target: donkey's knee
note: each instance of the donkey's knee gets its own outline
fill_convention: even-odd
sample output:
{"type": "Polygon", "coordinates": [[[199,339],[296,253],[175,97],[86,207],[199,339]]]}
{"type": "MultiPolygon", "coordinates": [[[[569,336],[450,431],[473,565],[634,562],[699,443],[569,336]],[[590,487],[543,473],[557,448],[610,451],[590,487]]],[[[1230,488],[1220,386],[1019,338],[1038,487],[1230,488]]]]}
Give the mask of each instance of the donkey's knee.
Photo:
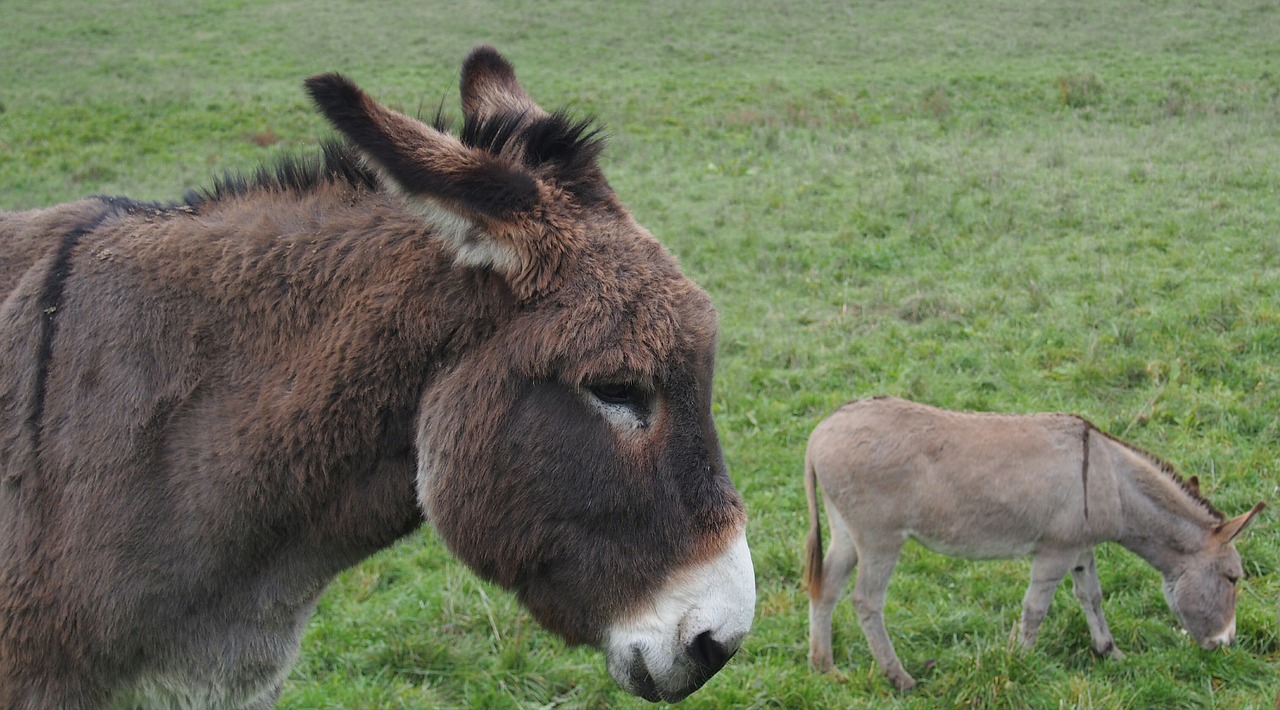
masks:
{"type": "Polygon", "coordinates": [[[859,621],[864,624],[869,623],[883,624],[883,616],[884,600],[883,596],[859,594],[856,590],[851,596],[851,601],[859,621]]]}

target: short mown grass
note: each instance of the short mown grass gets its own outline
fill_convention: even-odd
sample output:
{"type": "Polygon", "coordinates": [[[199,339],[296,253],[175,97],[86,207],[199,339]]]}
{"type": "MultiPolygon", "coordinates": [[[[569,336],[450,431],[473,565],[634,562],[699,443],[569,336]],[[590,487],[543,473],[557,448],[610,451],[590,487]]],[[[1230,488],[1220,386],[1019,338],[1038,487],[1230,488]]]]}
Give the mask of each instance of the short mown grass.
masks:
{"type": "MultiPolygon", "coordinates": [[[[1119,546],[1098,551],[1107,617],[1126,659],[1115,663],[1092,656],[1082,614],[1064,583],[1031,654],[1007,645],[1029,569],[1025,561],[963,563],[909,545],[889,591],[888,626],[918,689],[896,696],[875,667],[848,603],[836,612],[836,675],[818,676],[807,667],[807,600],[798,581],[806,519],[799,470],[808,431],[835,406],[854,397],[892,393],[946,407],[999,411],[1068,410],[1173,461],[1231,515],[1263,499],[1280,506],[1280,9],[1274,0],[1211,3],[939,1],[702,3],[476,2],[91,4],[51,0],[6,11],[0,29],[0,208],[29,208],[100,192],[167,201],[227,170],[245,170],[285,152],[309,149],[327,131],[303,98],[299,82],[317,71],[343,70],[381,99],[413,112],[455,111],[458,61],[477,42],[492,42],[515,62],[522,80],[540,102],[599,116],[613,137],[603,166],[615,189],[714,299],[723,318],[714,408],[732,473],[747,502],[759,591],[756,627],[738,657],[685,705],[693,707],[1210,707],[1269,708],[1280,688],[1280,539],[1272,507],[1238,543],[1245,562],[1235,647],[1206,653],[1190,642],[1162,601],[1157,573],[1119,546]]],[[[475,579],[425,530],[341,576],[322,599],[281,703],[283,707],[640,707],[612,685],[596,652],[568,648],[538,628],[507,594],[475,579]]]]}

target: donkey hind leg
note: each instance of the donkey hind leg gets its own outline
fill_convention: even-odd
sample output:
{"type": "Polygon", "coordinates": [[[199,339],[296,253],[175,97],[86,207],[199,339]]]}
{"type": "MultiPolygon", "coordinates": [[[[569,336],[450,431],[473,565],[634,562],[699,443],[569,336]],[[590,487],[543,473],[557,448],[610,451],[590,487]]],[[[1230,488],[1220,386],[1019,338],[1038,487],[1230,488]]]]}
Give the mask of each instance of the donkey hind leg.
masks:
{"type": "Polygon", "coordinates": [[[1093,650],[1100,655],[1108,656],[1114,660],[1124,659],[1124,654],[1114,645],[1114,640],[1103,615],[1101,590],[1096,567],[1093,549],[1089,548],[1079,555],[1071,571],[1073,591],[1084,612],[1091,636],[1093,650]]]}
{"type": "Polygon", "coordinates": [[[809,611],[810,633],[810,661],[814,668],[821,672],[831,672],[834,667],[832,643],[832,615],[858,559],[856,549],[843,519],[833,506],[824,501],[831,535],[830,546],[822,562],[823,571],[820,592],[816,601],[811,598],[809,611]]]}
{"type": "Polygon", "coordinates": [[[904,539],[883,540],[878,547],[871,547],[865,543],[859,546],[860,559],[852,599],[861,626],[874,659],[898,691],[908,691],[915,685],[915,681],[902,666],[886,630],[883,611],[888,583],[899,558],[904,539]]]}
{"type": "Polygon", "coordinates": [[[1045,551],[1038,552],[1032,561],[1030,583],[1024,596],[1021,620],[1016,631],[1019,644],[1026,650],[1034,646],[1039,628],[1048,610],[1055,590],[1077,558],[1078,554],[1077,550],[1063,551],[1045,551]]]}

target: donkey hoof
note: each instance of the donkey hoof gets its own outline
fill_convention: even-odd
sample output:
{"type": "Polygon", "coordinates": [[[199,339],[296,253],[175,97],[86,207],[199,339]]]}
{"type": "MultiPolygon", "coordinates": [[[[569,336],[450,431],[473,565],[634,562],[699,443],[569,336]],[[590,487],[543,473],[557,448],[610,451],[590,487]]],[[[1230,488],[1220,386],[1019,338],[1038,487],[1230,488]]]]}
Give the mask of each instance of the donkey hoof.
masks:
{"type": "Polygon", "coordinates": [[[899,674],[890,675],[890,679],[898,692],[905,693],[911,691],[917,683],[909,674],[903,672],[899,674]]]}
{"type": "Polygon", "coordinates": [[[810,660],[812,666],[818,673],[831,673],[834,669],[833,659],[829,657],[822,657],[811,655],[810,660]]]}
{"type": "Polygon", "coordinates": [[[1117,648],[1113,642],[1107,642],[1104,646],[1100,647],[1095,646],[1091,649],[1099,656],[1108,658],[1116,662],[1125,658],[1125,654],[1117,648]]]}

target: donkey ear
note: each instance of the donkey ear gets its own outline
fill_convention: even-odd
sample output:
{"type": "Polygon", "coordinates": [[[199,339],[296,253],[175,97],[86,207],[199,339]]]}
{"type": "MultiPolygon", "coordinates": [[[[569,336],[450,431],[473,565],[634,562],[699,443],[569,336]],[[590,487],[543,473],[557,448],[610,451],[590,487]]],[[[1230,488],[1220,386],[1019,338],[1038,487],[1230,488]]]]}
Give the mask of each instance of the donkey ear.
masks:
{"type": "Polygon", "coordinates": [[[486,152],[465,146],[453,136],[378,104],[350,81],[337,73],[314,76],[306,81],[306,87],[317,106],[339,132],[343,133],[390,184],[405,194],[439,200],[466,216],[499,220],[506,220],[535,206],[539,197],[536,180],[521,168],[486,152]]]}
{"type": "Polygon", "coordinates": [[[513,67],[493,47],[482,45],[475,48],[464,61],[461,75],[460,88],[463,111],[466,118],[473,119],[497,115],[518,115],[533,118],[544,117],[547,113],[536,104],[517,81],[513,67]]]}
{"type": "Polygon", "coordinates": [[[531,257],[519,237],[531,214],[541,201],[538,181],[521,167],[482,150],[466,146],[454,136],[380,105],[343,76],[332,73],[315,76],[306,81],[306,88],[320,111],[358,150],[388,188],[402,195],[437,228],[453,249],[457,260],[470,266],[491,267],[511,280],[528,267],[531,257]]]}
{"type": "Polygon", "coordinates": [[[1265,502],[1258,502],[1251,510],[1246,513],[1225,521],[1216,528],[1213,535],[1222,543],[1230,542],[1239,534],[1258,513],[1266,507],[1265,502]]]}

